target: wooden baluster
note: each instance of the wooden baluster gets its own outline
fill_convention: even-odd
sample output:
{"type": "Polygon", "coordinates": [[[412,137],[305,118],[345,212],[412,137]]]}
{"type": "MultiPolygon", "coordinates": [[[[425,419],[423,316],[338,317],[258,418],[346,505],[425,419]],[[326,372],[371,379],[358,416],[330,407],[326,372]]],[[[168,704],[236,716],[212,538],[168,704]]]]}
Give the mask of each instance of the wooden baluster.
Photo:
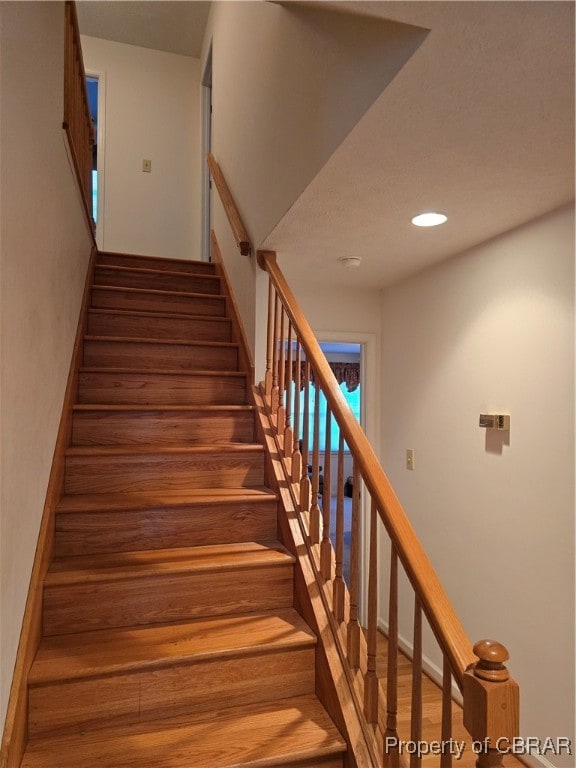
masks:
{"type": "MultiPolygon", "coordinates": [[[[420,743],[422,736],[422,610],[420,601],[418,595],[415,593],[414,614],[413,647],[412,672],[411,728],[411,739],[413,743],[420,743]]],[[[418,768],[422,763],[421,757],[416,751],[410,755],[410,768],[418,768]]]]}
{"type": "Polygon", "coordinates": [[[310,512],[309,534],[311,545],[319,544],[320,522],[319,493],[319,425],[320,395],[319,382],[315,379],[315,399],[313,444],[312,449],[312,502],[310,512]]]}
{"type": "Polygon", "coordinates": [[[286,393],[285,423],[284,438],[284,453],[286,458],[291,458],[293,449],[294,432],[292,426],[292,411],[293,371],[293,352],[292,348],[293,336],[293,329],[292,324],[289,320],[288,324],[287,347],[286,381],[285,385],[286,393]]]}
{"type": "MultiPolygon", "coordinates": [[[[452,677],[449,659],[444,654],[443,662],[442,710],[441,731],[441,739],[444,744],[451,743],[452,733],[452,677]]],[[[441,757],[440,768],[452,768],[452,752],[448,749],[443,749],[441,757]]]]}
{"type": "Polygon", "coordinates": [[[308,470],[309,464],[309,427],[310,407],[309,403],[310,399],[310,364],[306,360],[304,371],[304,408],[302,422],[302,474],[300,484],[300,507],[301,511],[308,511],[311,507],[311,484],[308,470]]]}
{"type": "Polygon", "coordinates": [[[369,559],[367,621],[367,669],[364,680],[364,712],[369,723],[378,723],[378,680],[376,672],[377,637],[377,606],[378,600],[377,585],[377,511],[375,502],[372,498],[371,505],[370,524],[369,559]]]}
{"type": "Polygon", "coordinates": [[[340,623],[344,620],[345,586],[343,575],[344,533],[344,441],[342,433],[340,431],[337,470],[337,487],[335,553],[335,577],[333,585],[333,611],[336,621],[340,623]]]}
{"type": "Polygon", "coordinates": [[[272,414],[276,415],[278,410],[279,402],[278,373],[279,375],[279,344],[278,340],[279,334],[279,308],[280,304],[277,292],[274,292],[274,309],[273,332],[273,353],[272,376],[272,385],[271,408],[272,414]]]}
{"type": "MultiPolygon", "coordinates": [[[[392,543],[391,548],[389,610],[387,676],[387,714],[385,738],[385,744],[398,744],[397,721],[397,692],[398,670],[398,560],[396,548],[392,543]]],[[[399,768],[399,751],[397,745],[387,751],[385,745],[384,764],[393,768],[399,768]]]]}
{"type": "Polygon", "coordinates": [[[359,524],[359,499],[360,495],[359,482],[359,473],[355,462],[353,468],[352,512],[351,519],[350,571],[350,583],[349,587],[350,597],[350,611],[347,632],[347,657],[351,668],[356,670],[359,666],[360,656],[360,627],[358,619],[359,568],[359,543],[360,539],[359,524]]]}
{"type": "Polygon", "coordinates": [[[268,406],[271,406],[272,384],[272,364],[274,345],[274,323],[273,319],[274,297],[274,291],[271,279],[269,277],[268,296],[267,332],[266,367],[264,382],[264,391],[268,406]]]}
{"type": "Polygon", "coordinates": [[[280,326],[279,349],[279,395],[277,417],[277,435],[283,439],[286,422],[286,415],[284,403],[285,401],[286,361],[285,354],[285,326],[286,314],[283,306],[280,307],[280,326]]]}
{"type": "Polygon", "coordinates": [[[509,657],[507,649],[497,641],[483,640],[474,645],[473,650],[479,661],[465,672],[463,682],[464,716],[464,725],[471,735],[473,740],[487,746],[478,755],[475,768],[498,768],[502,766],[503,753],[496,748],[499,743],[509,745],[518,734],[519,726],[519,692],[517,684],[511,679],[504,663],[509,657]]]}
{"type": "Polygon", "coordinates": [[[293,483],[300,482],[302,471],[302,457],[300,449],[300,423],[301,419],[300,410],[301,382],[301,348],[298,338],[296,342],[295,382],[294,411],[293,446],[292,461],[292,471],[291,478],[293,483]]]}
{"type": "Polygon", "coordinates": [[[326,410],[325,443],[324,458],[324,476],[322,500],[322,531],[321,554],[321,571],[323,578],[327,581],[331,580],[332,576],[332,546],[330,538],[331,502],[331,430],[332,418],[331,409],[327,403],[326,410]]]}

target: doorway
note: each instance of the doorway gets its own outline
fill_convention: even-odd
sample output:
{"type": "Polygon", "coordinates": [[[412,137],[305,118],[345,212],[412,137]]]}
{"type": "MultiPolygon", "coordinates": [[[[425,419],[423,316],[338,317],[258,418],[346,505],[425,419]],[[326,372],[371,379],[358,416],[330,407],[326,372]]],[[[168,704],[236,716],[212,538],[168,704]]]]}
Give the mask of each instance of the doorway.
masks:
{"type": "MultiPolygon", "coordinates": [[[[340,489],[337,468],[340,432],[336,422],[332,420],[330,446],[326,446],[326,436],[321,434],[320,441],[325,450],[324,457],[330,456],[330,498],[331,516],[330,537],[335,548],[336,545],[336,510],[339,491],[343,492],[344,527],[343,532],[344,547],[343,560],[344,580],[350,585],[349,575],[352,522],[352,501],[351,484],[353,469],[352,456],[344,444],[342,490],[340,489]]],[[[321,342],[320,346],[326,357],[339,384],[340,390],[356,419],[362,425],[362,397],[361,364],[362,346],[357,342],[321,342]]],[[[325,425],[326,405],[320,400],[320,424],[325,425]]]]}
{"type": "MultiPolygon", "coordinates": [[[[317,331],[316,335],[321,347],[329,362],[357,362],[359,366],[359,385],[355,393],[343,393],[347,399],[354,400],[350,404],[378,457],[380,450],[380,412],[378,396],[379,354],[376,334],[349,332],[317,331]]],[[[359,587],[359,609],[361,623],[364,619],[367,591],[367,576],[366,571],[370,513],[369,494],[360,492],[359,587]]],[[[351,499],[347,497],[345,488],[345,505],[344,524],[345,538],[350,539],[351,521],[351,499]]],[[[333,484],[337,475],[335,453],[331,465],[332,471],[331,506],[335,509],[337,487],[333,484]]],[[[344,481],[353,473],[345,468],[351,466],[351,458],[349,454],[348,465],[345,460],[344,481]]],[[[335,522],[331,526],[331,538],[334,543],[335,526],[335,522]]],[[[346,384],[341,384],[341,389],[346,390],[346,384]]]]}
{"type": "Polygon", "coordinates": [[[92,170],[92,216],[96,225],[96,241],[100,250],[104,250],[104,191],[105,123],[105,73],[86,72],[86,85],[89,107],[94,129],[94,140],[92,170]]]}
{"type": "Polygon", "coordinates": [[[211,152],[212,144],[212,45],[210,45],[202,79],[202,155],[201,159],[202,165],[202,248],[201,259],[210,262],[210,239],[211,217],[211,181],[206,159],[207,155],[211,152]]]}

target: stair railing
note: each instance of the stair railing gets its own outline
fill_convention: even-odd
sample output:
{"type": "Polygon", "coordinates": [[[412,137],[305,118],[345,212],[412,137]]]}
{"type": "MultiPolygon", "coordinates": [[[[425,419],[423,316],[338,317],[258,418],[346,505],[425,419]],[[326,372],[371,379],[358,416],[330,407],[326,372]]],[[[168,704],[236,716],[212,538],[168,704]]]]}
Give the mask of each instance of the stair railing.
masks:
{"type": "Polygon", "coordinates": [[[477,768],[502,766],[502,758],[518,731],[518,688],[504,665],[509,653],[500,643],[483,639],[473,647],[369,442],[341,392],[332,371],[310,327],[277,264],[275,252],[258,251],[258,263],[269,275],[266,372],[261,392],[292,489],[304,531],[338,629],[336,641],[347,666],[346,673],[367,720],[381,744],[382,766],[401,766],[409,759],[410,768],[419,766],[426,750],[436,750],[441,768],[450,768],[459,748],[452,736],[452,705],[453,680],[463,695],[464,723],[472,738],[466,746],[477,754],[477,768]],[[399,637],[399,565],[404,571],[414,591],[412,714],[410,734],[399,734],[397,713],[399,637]],[[422,741],[422,634],[423,616],[427,619],[443,656],[442,691],[442,731],[436,744],[422,741]],[[379,574],[387,570],[389,574],[387,670],[380,680],[377,662],[379,574]],[[352,458],[352,520],[348,585],[343,577],[344,485],[344,455],[346,446],[352,458]],[[369,516],[366,567],[367,597],[363,630],[359,624],[360,544],[360,492],[368,499],[369,516]],[[338,488],[334,521],[330,500],[332,464],[330,433],[333,423],[339,426],[340,436],[335,467],[338,488]],[[378,520],[382,521],[390,541],[390,559],[386,569],[377,541],[378,520]],[[320,445],[319,403],[320,391],[326,400],[325,446],[320,445]],[[322,494],[320,466],[324,472],[322,494]],[[330,539],[335,528],[335,543],[330,539]]]}
{"type": "MultiPolygon", "coordinates": [[[[519,689],[503,663],[510,657],[504,645],[491,640],[480,640],[473,647],[368,440],[340,390],[332,370],[279,267],[273,251],[257,251],[258,264],[269,276],[267,327],[266,370],[260,391],[291,493],[320,587],[333,617],[334,637],[357,711],[361,713],[381,748],[376,765],[394,768],[407,765],[418,768],[427,752],[438,755],[440,768],[450,768],[466,746],[477,755],[476,768],[498,768],[518,732],[519,689]],[[398,733],[399,565],[403,568],[414,593],[411,714],[410,734],[398,733]],[[423,617],[428,621],[442,654],[442,722],[438,741],[423,741],[423,617]],[[378,519],[383,523],[390,541],[386,674],[380,676],[377,664],[379,574],[386,570],[378,545],[378,519]],[[353,458],[349,577],[344,580],[344,456],[346,448],[353,458]],[[364,578],[367,584],[364,626],[360,627],[360,566],[361,492],[369,502],[369,530],[364,578]],[[464,725],[472,738],[469,744],[458,743],[452,736],[453,680],[462,695],[464,725]],[[339,426],[340,434],[336,463],[337,487],[335,521],[331,509],[332,452],[330,435],[333,422],[339,426]],[[320,392],[326,400],[325,445],[320,445],[320,392]],[[331,538],[331,530],[335,528],[335,542],[331,538]]],[[[241,253],[250,253],[248,236],[222,172],[211,154],[207,159],[241,253]]]]}
{"type": "Polygon", "coordinates": [[[223,206],[231,227],[238,249],[242,255],[251,255],[252,248],[249,237],[231,193],[225,178],[216,160],[212,154],[208,152],[207,159],[208,166],[213,180],[215,184],[223,206]]]}
{"type": "Polygon", "coordinates": [[[95,229],[92,213],[92,181],[94,129],[89,107],[86,85],[86,79],[82,56],[81,43],[75,3],[67,0],[65,4],[64,74],[64,108],[63,127],[66,133],[73,163],[83,202],[84,209],[93,234],[95,229]]]}

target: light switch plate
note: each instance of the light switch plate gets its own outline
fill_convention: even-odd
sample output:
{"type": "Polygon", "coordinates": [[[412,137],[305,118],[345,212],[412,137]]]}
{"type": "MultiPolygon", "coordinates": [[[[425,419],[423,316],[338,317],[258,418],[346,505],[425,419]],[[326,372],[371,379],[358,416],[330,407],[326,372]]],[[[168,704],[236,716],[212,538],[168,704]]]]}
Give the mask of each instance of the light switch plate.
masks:
{"type": "Polygon", "coordinates": [[[409,470],[414,470],[415,454],[414,449],[407,449],[406,454],[406,468],[409,470]]]}

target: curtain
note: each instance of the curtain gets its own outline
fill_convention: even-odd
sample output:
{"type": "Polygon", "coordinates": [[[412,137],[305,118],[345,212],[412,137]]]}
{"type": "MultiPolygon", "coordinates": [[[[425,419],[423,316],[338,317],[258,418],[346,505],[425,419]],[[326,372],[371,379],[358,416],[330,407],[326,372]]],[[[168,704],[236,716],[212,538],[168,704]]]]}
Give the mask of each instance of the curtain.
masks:
{"type": "MultiPolygon", "coordinates": [[[[354,392],[358,387],[360,383],[360,364],[348,362],[329,362],[329,366],[334,374],[338,384],[346,383],[347,392],[354,392]]],[[[305,378],[306,363],[301,362],[300,380],[302,390],[306,384],[305,378]]],[[[297,363],[292,363],[292,381],[296,380],[297,363]]],[[[314,373],[311,369],[310,374],[310,383],[314,384],[314,373]]]]}

